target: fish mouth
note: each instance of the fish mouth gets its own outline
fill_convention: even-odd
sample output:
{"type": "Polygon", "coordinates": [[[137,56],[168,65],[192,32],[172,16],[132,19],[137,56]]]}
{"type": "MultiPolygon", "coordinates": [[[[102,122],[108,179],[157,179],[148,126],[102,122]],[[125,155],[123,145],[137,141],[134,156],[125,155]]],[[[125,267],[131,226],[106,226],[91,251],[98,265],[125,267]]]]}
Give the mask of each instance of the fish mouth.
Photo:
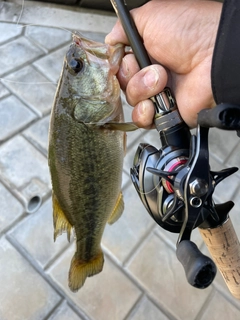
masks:
{"type": "Polygon", "coordinates": [[[86,38],[76,32],[73,36],[73,42],[75,46],[85,53],[89,64],[94,65],[105,65],[107,60],[112,74],[116,75],[119,69],[121,61],[124,55],[124,44],[118,44],[114,46],[110,46],[110,45],[94,41],[86,38]]]}

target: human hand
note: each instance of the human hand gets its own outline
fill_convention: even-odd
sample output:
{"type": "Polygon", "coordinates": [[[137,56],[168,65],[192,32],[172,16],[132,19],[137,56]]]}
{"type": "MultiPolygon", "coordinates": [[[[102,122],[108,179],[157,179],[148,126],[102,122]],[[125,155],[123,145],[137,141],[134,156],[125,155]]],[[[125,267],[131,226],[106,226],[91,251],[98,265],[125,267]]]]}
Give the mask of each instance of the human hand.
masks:
{"type": "MultiPolygon", "coordinates": [[[[126,93],[126,97],[129,104],[134,106],[132,117],[134,122],[140,127],[148,128],[152,126],[155,110],[152,102],[149,98],[155,95],[163,90],[165,86],[169,86],[174,93],[180,113],[186,123],[191,127],[196,126],[197,120],[197,113],[204,108],[210,108],[215,105],[211,85],[211,72],[212,58],[221,11],[222,7],[221,3],[210,1],[170,1],[152,0],[141,7],[131,11],[134,21],[152,61],[153,65],[140,70],[133,54],[126,54],[122,61],[118,76],[119,81],[122,88],[126,93]]],[[[111,32],[106,36],[106,43],[113,45],[117,43],[129,44],[126,36],[119,21],[118,21],[111,32]]]]}

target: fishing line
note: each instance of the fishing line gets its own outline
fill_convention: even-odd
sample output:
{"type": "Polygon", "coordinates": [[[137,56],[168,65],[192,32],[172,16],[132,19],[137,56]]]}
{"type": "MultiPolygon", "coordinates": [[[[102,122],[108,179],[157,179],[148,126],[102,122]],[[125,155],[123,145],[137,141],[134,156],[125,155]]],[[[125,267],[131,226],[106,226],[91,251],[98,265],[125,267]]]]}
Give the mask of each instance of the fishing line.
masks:
{"type": "MultiPolygon", "coordinates": [[[[6,82],[20,84],[36,85],[47,84],[52,84],[57,85],[58,83],[59,82],[54,83],[56,82],[45,81],[47,82],[30,82],[16,81],[4,78],[0,78],[0,82],[6,82]]],[[[25,24],[19,24],[24,8],[24,0],[22,2],[22,9],[20,15],[16,24],[18,28],[22,28],[34,26],[43,27],[49,28],[50,27],[40,25],[38,24],[29,24],[23,25],[25,24]]],[[[75,31],[74,32],[68,29],[61,27],[54,27],[52,28],[60,29],[69,33],[73,36],[75,31]]],[[[80,35],[80,32],[79,33],[80,35]]]]}
{"type": "Polygon", "coordinates": [[[157,186],[158,188],[161,182],[161,180],[159,180],[158,184],[151,190],[147,192],[142,192],[141,190],[137,191],[142,195],[146,195],[149,194],[155,190],[157,189],[157,186]]]}
{"type": "Polygon", "coordinates": [[[20,15],[19,16],[16,24],[18,25],[21,19],[23,13],[25,1],[24,3],[25,0],[22,0],[21,7],[20,15]]]}
{"type": "MultiPolygon", "coordinates": [[[[162,179],[159,179],[159,182],[155,185],[156,186],[147,192],[144,192],[139,189],[138,192],[142,195],[147,195],[149,194],[155,190],[158,190],[156,189],[160,186],[161,182],[162,179]]],[[[152,145],[148,144],[142,149],[144,150],[150,146],[152,145]]]]}
{"type": "MultiPolygon", "coordinates": [[[[25,2],[25,0],[22,0],[21,6],[21,10],[18,18],[16,24],[18,27],[22,27],[23,28],[29,26],[35,26],[44,27],[44,26],[37,24],[28,24],[24,25],[24,24],[21,25],[19,24],[23,14],[25,2]]],[[[61,29],[65,31],[70,32],[72,35],[73,33],[72,31],[62,27],[54,26],[55,27],[51,27],[54,28],[61,29]]]]}
{"type": "MultiPolygon", "coordinates": [[[[19,23],[18,27],[21,28],[30,27],[28,26],[32,27],[30,26],[36,26],[40,27],[47,28],[59,29],[67,32],[72,34],[72,36],[76,33],[74,32],[79,32],[77,31],[72,31],[66,28],[58,26],[51,27],[43,25],[37,24],[31,23],[33,24],[22,24],[20,25],[19,23]]],[[[79,33],[80,35],[80,32],[79,33]]]]}
{"type": "MultiPolygon", "coordinates": [[[[0,78],[1,83],[2,82],[6,82],[19,84],[23,83],[24,84],[33,84],[31,85],[40,84],[52,84],[56,85],[59,83],[57,82],[36,82],[21,82],[8,79],[4,78],[0,78]]],[[[45,26],[37,24],[19,24],[24,8],[24,0],[22,2],[22,7],[20,15],[16,24],[18,28],[22,28],[34,26],[49,28],[48,26],[45,26]]],[[[77,34],[81,37],[85,37],[78,31],[72,31],[63,27],[55,26],[50,28],[54,28],[59,29],[69,33],[73,36],[77,34]]]]}
{"type": "Polygon", "coordinates": [[[3,82],[7,82],[19,84],[31,84],[29,85],[35,84],[33,85],[38,84],[52,84],[57,85],[57,83],[53,82],[48,82],[50,81],[46,82],[33,82],[35,83],[30,82],[16,81],[4,78],[0,78],[0,81],[3,82]]]}

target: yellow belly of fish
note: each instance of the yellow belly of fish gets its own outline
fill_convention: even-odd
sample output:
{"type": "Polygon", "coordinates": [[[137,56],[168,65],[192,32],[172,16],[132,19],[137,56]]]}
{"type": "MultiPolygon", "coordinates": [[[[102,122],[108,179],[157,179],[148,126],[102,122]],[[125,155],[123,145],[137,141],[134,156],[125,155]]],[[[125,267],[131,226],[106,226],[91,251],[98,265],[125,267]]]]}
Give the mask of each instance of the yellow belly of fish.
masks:
{"type": "Polygon", "coordinates": [[[87,126],[83,124],[74,122],[71,118],[61,116],[55,119],[50,131],[49,156],[49,164],[52,178],[53,194],[54,238],[64,231],[68,231],[68,238],[70,238],[70,231],[73,226],[76,236],[76,252],[72,260],[69,275],[69,286],[72,291],[76,291],[84,284],[86,277],[94,275],[102,270],[103,262],[103,256],[100,245],[103,232],[106,224],[108,220],[114,222],[121,214],[123,210],[123,201],[121,193],[121,183],[124,142],[123,133],[119,131],[105,130],[95,127],[87,126]]]}

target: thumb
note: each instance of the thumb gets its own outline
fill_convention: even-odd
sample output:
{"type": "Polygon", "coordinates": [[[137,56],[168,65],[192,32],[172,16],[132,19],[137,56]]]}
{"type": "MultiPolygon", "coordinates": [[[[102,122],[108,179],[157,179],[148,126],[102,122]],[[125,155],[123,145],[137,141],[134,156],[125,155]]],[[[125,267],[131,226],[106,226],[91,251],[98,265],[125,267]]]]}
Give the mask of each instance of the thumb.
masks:
{"type": "Polygon", "coordinates": [[[111,32],[105,37],[105,43],[111,45],[115,45],[119,43],[122,43],[126,45],[129,45],[129,43],[126,35],[120,22],[120,20],[117,20],[117,21],[111,32]]]}

